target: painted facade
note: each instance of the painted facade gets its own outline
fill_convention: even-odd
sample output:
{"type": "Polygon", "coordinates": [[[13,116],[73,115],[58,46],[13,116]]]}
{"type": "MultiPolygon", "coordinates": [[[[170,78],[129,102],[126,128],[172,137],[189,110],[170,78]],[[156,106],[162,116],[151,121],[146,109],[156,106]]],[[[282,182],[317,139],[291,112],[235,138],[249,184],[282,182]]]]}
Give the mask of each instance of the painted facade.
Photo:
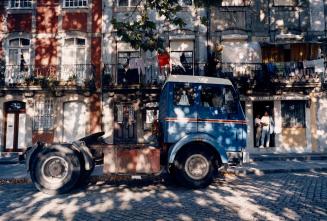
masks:
{"type": "MultiPolygon", "coordinates": [[[[37,140],[49,142],[68,142],[73,139],[92,132],[103,130],[108,143],[151,143],[151,124],[156,115],[161,85],[169,74],[207,75],[210,69],[213,76],[230,78],[239,89],[248,124],[248,133],[247,146],[251,152],[314,152],[327,151],[325,138],[327,131],[325,123],[326,113],[325,72],[324,63],[321,71],[321,59],[326,56],[326,5],[320,1],[293,0],[281,1],[247,1],[225,0],[209,7],[197,6],[191,1],[181,0],[183,10],[179,13],[187,25],[181,30],[171,26],[161,32],[165,40],[166,50],[170,57],[170,64],[163,68],[158,67],[158,56],[156,52],[145,52],[131,48],[128,44],[119,40],[111,23],[112,18],[121,19],[135,8],[132,1],[96,0],[38,0],[24,1],[1,1],[0,12],[0,51],[4,66],[0,96],[0,143],[1,151],[20,151],[20,140],[28,146],[37,140]],[[270,148],[256,148],[256,130],[254,122],[257,114],[261,117],[267,110],[274,120],[274,132],[270,137],[270,148]],[[127,71],[124,65],[132,59],[134,68],[127,71]],[[10,105],[17,105],[17,110],[11,110],[10,105]],[[207,15],[209,19],[206,24],[202,21],[207,15]]],[[[163,23],[153,11],[150,15],[159,23],[163,23]]]]}
{"type": "Polygon", "coordinates": [[[101,54],[101,25],[102,5],[101,0],[87,1],[45,0],[33,1],[1,1],[1,56],[3,63],[0,104],[1,108],[0,131],[0,146],[2,152],[19,152],[36,141],[51,142],[67,142],[90,133],[101,130],[101,94],[96,89],[100,84],[101,54]]]}

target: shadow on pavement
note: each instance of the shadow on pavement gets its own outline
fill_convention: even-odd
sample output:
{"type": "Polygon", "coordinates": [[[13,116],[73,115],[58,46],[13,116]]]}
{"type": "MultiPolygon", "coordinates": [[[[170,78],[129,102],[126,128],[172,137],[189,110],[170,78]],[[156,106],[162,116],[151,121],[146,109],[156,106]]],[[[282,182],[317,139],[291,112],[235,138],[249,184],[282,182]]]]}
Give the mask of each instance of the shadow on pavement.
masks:
{"type": "Polygon", "coordinates": [[[0,185],[0,220],[40,220],[44,219],[67,220],[300,220],[327,220],[327,173],[320,173],[313,173],[271,174],[259,177],[253,176],[242,178],[228,179],[224,181],[220,179],[212,185],[205,189],[191,190],[174,185],[170,180],[118,181],[99,182],[88,186],[84,189],[80,189],[70,194],[55,196],[46,195],[35,190],[32,184],[16,185],[0,185]]]}

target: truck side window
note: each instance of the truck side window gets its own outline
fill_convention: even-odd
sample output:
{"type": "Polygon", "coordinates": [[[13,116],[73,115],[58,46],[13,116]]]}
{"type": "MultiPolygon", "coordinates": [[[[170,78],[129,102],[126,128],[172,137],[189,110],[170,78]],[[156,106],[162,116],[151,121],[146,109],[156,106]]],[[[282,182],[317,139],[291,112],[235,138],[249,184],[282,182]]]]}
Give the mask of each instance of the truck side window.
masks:
{"type": "Polygon", "coordinates": [[[189,106],[194,104],[195,94],[194,88],[193,87],[186,84],[175,84],[174,87],[174,105],[183,106],[189,106]]]}
{"type": "Polygon", "coordinates": [[[218,109],[222,108],[224,100],[224,96],[223,95],[222,90],[220,87],[204,86],[201,92],[201,101],[203,106],[205,107],[209,107],[218,108],[218,109]]]}

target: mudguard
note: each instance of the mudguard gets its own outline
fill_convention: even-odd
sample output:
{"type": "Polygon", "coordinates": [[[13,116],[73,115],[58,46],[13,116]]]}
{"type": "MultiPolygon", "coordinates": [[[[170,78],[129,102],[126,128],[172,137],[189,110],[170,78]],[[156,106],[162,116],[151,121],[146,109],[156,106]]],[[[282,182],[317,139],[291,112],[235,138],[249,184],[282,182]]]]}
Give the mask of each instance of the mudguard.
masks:
{"type": "Polygon", "coordinates": [[[184,146],[189,143],[195,142],[199,142],[206,143],[212,146],[217,152],[220,155],[221,161],[224,165],[228,162],[228,158],[225,149],[211,136],[207,134],[202,134],[196,133],[198,134],[189,134],[184,137],[171,147],[168,153],[168,164],[172,164],[179,150],[184,146]]]}
{"type": "Polygon", "coordinates": [[[30,160],[33,159],[34,156],[42,150],[45,144],[40,142],[37,142],[36,144],[27,148],[24,154],[25,156],[25,162],[27,170],[28,172],[30,169],[30,160]]]}

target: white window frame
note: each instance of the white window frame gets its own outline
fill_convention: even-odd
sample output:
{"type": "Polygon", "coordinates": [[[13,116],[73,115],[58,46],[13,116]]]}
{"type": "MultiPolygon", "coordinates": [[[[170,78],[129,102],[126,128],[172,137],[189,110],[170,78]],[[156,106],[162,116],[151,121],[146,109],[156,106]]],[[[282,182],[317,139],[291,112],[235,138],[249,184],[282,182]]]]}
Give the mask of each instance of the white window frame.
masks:
{"type": "MultiPolygon", "coordinates": [[[[73,49],[74,51],[74,63],[71,64],[86,64],[87,56],[87,39],[83,37],[69,37],[64,39],[63,50],[65,50],[65,48],[73,49]],[[77,49],[79,49],[82,48],[85,50],[85,54],[84,59],[82,62],[76,62],[77,60],[77,49]],[[69,46],[66,45],[65,41],[70,39],[74,39],[74,44],[69,46]],[[81,39],[85,41],[85,44],[83,45],[78,45],[77,43],[78,39],[81,39]]],[[[61,64],[69,64],[67,63],[61,62],[63,63],[61,64]]],[[[62,57],[63,60],[66,58],[62,57]]]]}
{"type": "Polygon", "coordinates": [[[252,0],[237,0],[240,2],[237,2],[233,3],[233,0],[222,0],[221,5],[223,7],[246,7],[251,5],[252,4],[252,0]]]}
{"type": "Polygon", "coordinates": [[[30,66],[32,61],[31,58],[32,57],[31,50],[31,39],[24,37],[15,37],[8,39],[7,43],[6,52],[6,63],[5,82],[8,83],[20,83],[24,82],[25,78],[29,77],[31,73],[31,69],[30,66]],[[16,58],[14,59],[18,59],[13,63],[15,64],[11,64],[11,58],[10,54],[11,50],[17,50],[16,58]],[[23,66],[21,57],[23,54],[23,50],[27,50],[28,52],[28,58],[24,58],[25,62],[23,66]],[[14,40],[18,40],[18,45],[14,46],[10,46],[10,42],[14,40]],[[29,44],[28,45],[24,45],[22,44],[22,40],[28,40],[29,44]]]}
{"type": "Polygon", "coordinates": [[[296,7],[298,4],[298,0],[286,0],[288,1],[282,0],[273,0],[273,6],[276,7],[296,7]]]}
{"type": "Polygon", "coordinates": [[[12,9],[30,9],[34,6],[33,5],[34,0],[9,0],[9,8],[12,9]],[[25,1],[27,4],[30,3],[30,6],[24,6],[25,1]]]}
{"type": "Polygon", "coordinates": [[[68,37],[64,39],[64,40],[62,48],[62,60],[61,62],[62,70],[60,78],[65,81],[70,79],[68,78],[76,79],[80,84],[81,82],[80,81],[85,79],[86,77],[87,70],[86,69],[81,71],[81,66],[79,65],[88,65],[87,62],[87,55],[88,51],[87,44],[87,38],[83,37],[68,37]],[[65,57],[63,51],[68,49],[73,51],[73,62],[69,63],[64,62],[66,58],[65,57]],[[84,49],[84,59],[81,61],[77,61],[77,55],[78,49],[84,49]],[[73,45],[66,45],[66,41],[72,39],[74,41],[73,45]],[[77,43],[79,39],[84,40],[84,45],[80,45],[77,43]],[[72,75],[70,74],[75,73],[72,75]],[[75,65],[74,67],[72,66],[75,65]],[[66,74],[68,73],[69,75],[66,74]]]}
{"type": "Polygon", "coordinates": [[[121,5],[119,4],[120,0],[117,0],[117,4],[116,2],[118,8],[119,7],[136,7],[136,5],[133,5],[131,4],[132,0],[126,0],[128,1],[128,5],[121,5]]]}
{"type": "Polygon", "coordinates": [[[19,61],[22,54],[22,50],[28,50],[29,54],[29,59],[28,57],[29,63],[27,63],[27,65],[31,64],[31,39],[22,37],[19,37],[15,38],[11,38],[8,40],[7,57],[7,64],[11,63],[10,62],[10,50],[18,50],[19,55],[17,59],[18,59],[17,62],[18,64],[16,65],[20,65],[19,61]],[[19,42],[19,45],[15,46],[11,46],[10,43],[12,40],[16,40],[17,38],[19,42]],[[29,45],[27,46],[22,45],[22,40],[24,39],[29,41],[29,45]]]}
{"type": "Polygon", "coordinates": [[[89,4],[89,0],[63,0],[63,8],[88,8],[89,4]],[[82,4],[85,2],[85,5],[82,4]],[[77,6],[76,4],[77,2],[77,6]]]}
{"type": "MultiPolygon", "coordinates": [[[[194,48],[195,44],[194,40],[191,40],[193,48],[185,49],[172,47],[172,43],[175,42],[181,42],[182,45],[183,41],[177,40],[178,41],[173,40],[169,42],[170,50],[170,54],[171,58],[173,57],[172,54],[177,53],[181,54],[182,53],[191,53],[192,55],[192,62],[190,63],[188,62],[187,64],[192,66],[192,75],[196,74],[195,73],[195,52],[194,48]]],[[[173,63],[171,59],[170,61],[170,69],[171,73],[172,73],[174,65],[176,66],[176,64],[174,64],[173,63]]],[[[184,40],[187,41],[189,40],[184,40]]]]}
{"type": "Polygon", "coordinates": [[[51,99],[47,99],[43,100],[39,100],[35,102],[34,107],[33,126],[33,131],[50,131],[54,129],[54,117],[55,119],[54,111],[54,107],[53,100],[51,99]]]}

